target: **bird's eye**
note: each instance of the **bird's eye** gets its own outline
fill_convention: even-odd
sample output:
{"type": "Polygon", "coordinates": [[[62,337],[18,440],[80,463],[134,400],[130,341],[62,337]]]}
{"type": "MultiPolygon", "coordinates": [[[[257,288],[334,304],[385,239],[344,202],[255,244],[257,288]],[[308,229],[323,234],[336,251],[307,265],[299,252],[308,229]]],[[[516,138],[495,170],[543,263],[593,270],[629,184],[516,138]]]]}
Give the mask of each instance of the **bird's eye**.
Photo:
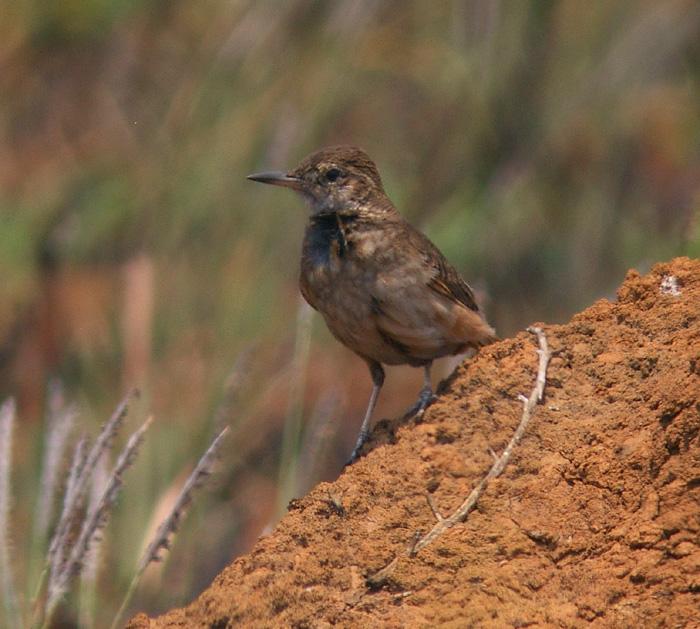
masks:
{"type": "Polygon", "coordinates": [[[340,176],[341,175],[341,171],[339,169],[335,168],[331,168],[326,172],[325,176],[328,181],[333,182],[337,180],[340,176]]]}

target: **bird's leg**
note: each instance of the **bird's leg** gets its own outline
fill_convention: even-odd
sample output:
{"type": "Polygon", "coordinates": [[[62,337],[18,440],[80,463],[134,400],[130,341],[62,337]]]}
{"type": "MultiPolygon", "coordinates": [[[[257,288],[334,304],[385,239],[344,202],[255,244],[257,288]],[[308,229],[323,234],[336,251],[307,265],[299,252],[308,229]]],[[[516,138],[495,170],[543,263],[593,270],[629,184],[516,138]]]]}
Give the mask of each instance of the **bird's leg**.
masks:
{"type": "Polygon", "coordinates": [[[404,415],[404,419],[407,419],[416,416],[420,419],[427,408],[435,399],[432,389],[430,370],[433,363],[429,363],[424,366],[424,384],[421,390],[417,401],[404,415]]]}
{"type": "Polygon", "coordinates": [[[352,464],[358,457],[362,447],[369,437],[369,427],[373,411],[376,405],[379,393],[384,381],[385,373],[380,363],[374,361],[368,362],[373,383],[373,387],[366,412],[363,420],[358,438],[349,460],[346,465],[352,464]]]}

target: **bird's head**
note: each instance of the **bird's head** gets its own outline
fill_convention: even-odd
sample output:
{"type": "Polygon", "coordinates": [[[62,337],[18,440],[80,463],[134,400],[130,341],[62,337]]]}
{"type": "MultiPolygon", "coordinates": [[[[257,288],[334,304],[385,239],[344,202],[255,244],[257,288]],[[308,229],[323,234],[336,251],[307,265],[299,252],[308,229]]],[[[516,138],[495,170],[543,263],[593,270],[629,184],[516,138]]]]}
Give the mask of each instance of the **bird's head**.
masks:
{"type": "Polygon", "coordinates": [[[351,146],[336,146],[322,149],[306,157],[296,168],[288,172],[265,172],[248,175],[249,180],[291,188],[301,194],[309,205],[313,214],[319,214],[339,212],[353,212],[377,198],[386,199],[381,179],[376,166],[367,154],[361,149],[351,146]]]}

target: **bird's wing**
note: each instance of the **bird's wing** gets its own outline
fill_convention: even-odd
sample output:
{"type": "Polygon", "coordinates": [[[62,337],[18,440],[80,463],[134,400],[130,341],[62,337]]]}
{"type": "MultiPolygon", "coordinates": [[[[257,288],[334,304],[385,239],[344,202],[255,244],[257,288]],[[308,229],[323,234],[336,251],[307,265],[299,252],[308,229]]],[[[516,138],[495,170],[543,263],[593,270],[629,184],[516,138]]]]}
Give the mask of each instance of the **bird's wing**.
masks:
{"type": "Polygon", "coordinates": [[[430,278],[427,283],[430,288],[444,297],[475,312],[479,312],[479,308],[476,302],[473,291],[432,242],[422,233],[407,224],[408,241],[417,252],[423,255],[426,267],[430,272],[430,278]]]}
{"type": "Polygon", "coordinates": [[[377,295],[373,295],[373,306],[377,329],[384,339],[397,350],[417,361],[461,351],[466,347],[483,345],[495,339],[494,331],[487,323],[479,309],[471,289],[428,238],[407,224],[401,241],[405,248],[403,260],[399,267],[384,275],[381,287],[376,287],[377,295]]]}
{"type": "Polygon", "coordinates": [[[434,262],[435,276],[428,282],[428,286],[436,292],[453,301],[462,305],[475,312],[479,312],[472,289],[446,261],[442,258],[434,262]]]}

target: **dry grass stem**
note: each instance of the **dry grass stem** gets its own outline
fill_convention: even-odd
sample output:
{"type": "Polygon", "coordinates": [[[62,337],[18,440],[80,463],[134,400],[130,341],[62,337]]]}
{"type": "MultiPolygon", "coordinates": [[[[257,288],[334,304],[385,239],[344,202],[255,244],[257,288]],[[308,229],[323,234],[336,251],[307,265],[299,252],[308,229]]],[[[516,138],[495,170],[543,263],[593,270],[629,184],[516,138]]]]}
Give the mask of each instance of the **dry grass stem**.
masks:
{"type": "Polygon", "coordinates": [[[0,576],[2,596],[5,619],[8,627],[19,626],[19,616],[10,549],[9,513],[11,505],[10,486],[10,477],[12,450],[12,442],[16,408],[14,400],[10,398],[0,406],[0,576]]]}
{"type": "Polygon", "coordinates": [[[91,511],[83,522],[78,538],[72,546],[71,553],[55,578],[49,582],[46,618],[45,623],[49,620],[56,605],[66,593],[72,579],[80,572],[91,543],[100,530],[104,528],[123,483],[123,474],[132,465],[145,434],[152,421],[152,416],[136,431],[132,434],[120,455],[108,479],[107,484],[95,508],[91,511]]]}
{"type": "Polygon", "coordinates": [[[53,512],[55,499],[58,487],[59,471],[65,455],[69,438],[75,422],[77,411],[74,405],[66,404],[62,385],[57,380],[50,384],[48,400],[48,412],[46,418],[46,431],[45,448],[42,463],[42,472],[40,484],[40,492],[37,508],[34,530],[35,539],[45,540],[53,512]]]}
{"type": "Polygon", "coordinates": [[[297,493],[297,474],[299,459],[300,438],[302,430],[303,400],[308,370],[313,314],[313,310],[301,297],[298,303],[296,325],[295,344],[291,367],[287,415],[285,419],[280,457],[277,508],[278,514],[285,513],[289,500],[297,493]]]}
{"type": "Polygon", "coordinates": [[[74,457],[63,503],[62,513],[56,528],[49,550],[48,557],[50,564],[50,586],[62,569],[64,551],[72,523],[86,496],[89,481],[100,457],[110,448],[124,420],[128,407],[128,402],[136,392],[132,391],[123,399],[107,422],[102,427],[93,445],[87,454],[83,454],[86,446],[79,444],[74,457]]]}
{"type": "Polygon", "coordinates": [[[49,574],[54,576],[58,574],[64,562],[66,550],[68,546],[67,542],[71,529],[71,525],[77,517],[77,513],[81,505],[77,492],[80,475],[86,461],[88,442],[87,436],[83,435],[76,444],[66,485],[61,514],[47,554],[47,561],[49,574]]]}
{"type": "Polygon", "coordinates": [[[250,377],[252,359],[254,355],[256,347],[252,343],[239,352],[231,369],[224,383],[222,398],[217,407],[213,416],[214,426],[219,430],[226,426],[235,408],[238,401],[239,395],[248,383],[250,377]]]}
{"type": "Polygon", "coordinates": [[[188,478],[173,506],[170,513],[158,528],[152,541],[145,550],[137,568],[137,575],[141,575],[149,563],[159,561],[159,551],[163,549],[167,550],[169,546],[169,536],[175,533],[185,511],[191,502],[193,491],[198,488],[211,473],[214,460],[219,446],[229,428],[224,428],[213,441],[188,478]]]}
{"type": "Polygon", "coordinates": [[[148,545],[141,558],[126,594],[112,622],[111,628],[116,629],[119,625],[120,620],[127,608],[142,576],[147,566],[152,562],[157,562],[161,560],[159,554],[162,549],[167,551],[170,547],[170,536],[175,534],[182,518],[191,501],[194,490],[201,486],[207,477],[211,474],[214,461],[221,442],[228,431],[228,426],[218,434],[197,464],[195,468],[186,481],[169,514],[157,529],[153,539],[148,545]]]}
{"type": "Polygon", "coordinates": [[[305,428],[303,439],[299,454],[299,462],[297,476],[297,487],[300,492],[306,493],[313,485],[318,478],[320,468],[325,461],[329,442],[332,438],[335,430],[333,420],[340,403],[340,396],[337,389],[333,388],[320,397],[315,405],[305,428]]]}
{"type": "Polygon", "coordinates": [[[131,390],[124,398],[115,410],[110,418],[102,428],[88,454],[84,465],[79,476],[78,481],[77,491],[82,493],[86,492],[88,485],[98,461],[101,456],[111,448],[116,437],[126,416],[130,400],[137,394],[136,390],[131,390]]]}
{"type": "MultiPolygon", "coordinates": [[[[80,573],[78,623],[80,627],[94,627],[97,598],[97,589],[99,569],[103,553],[102,552],[103,541],[101,535],[96,535],[84,559],[82,569],[80,573]]],[[[91,482],[88,505],[88,513],[95,511],[110,479],[110,473],[106,459],[102,457],[99,461],[91,482]]]]}

